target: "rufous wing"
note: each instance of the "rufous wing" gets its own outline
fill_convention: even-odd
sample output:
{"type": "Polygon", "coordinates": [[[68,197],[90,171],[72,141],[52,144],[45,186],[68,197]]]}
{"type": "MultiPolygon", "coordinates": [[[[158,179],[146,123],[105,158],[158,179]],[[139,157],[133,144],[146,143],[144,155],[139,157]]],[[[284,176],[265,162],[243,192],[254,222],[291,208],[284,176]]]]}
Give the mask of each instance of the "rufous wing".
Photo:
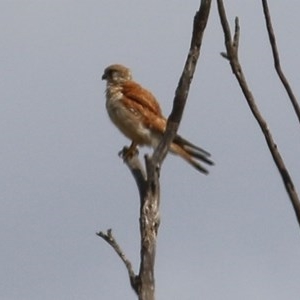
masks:
{"type": "Polygon", "coordinates": [[[126,81],[122,86],[122,92],[124,96],[123,100],[123,104],[130,110],[134,113],[136,113],[140,116],[142,121],[146,127],[154,131],[162,134],[165,130],[166,126],[166,119],[162,114],[161,109],[156,99],[151,92],[145,89],[134,81],[126,81]]]}

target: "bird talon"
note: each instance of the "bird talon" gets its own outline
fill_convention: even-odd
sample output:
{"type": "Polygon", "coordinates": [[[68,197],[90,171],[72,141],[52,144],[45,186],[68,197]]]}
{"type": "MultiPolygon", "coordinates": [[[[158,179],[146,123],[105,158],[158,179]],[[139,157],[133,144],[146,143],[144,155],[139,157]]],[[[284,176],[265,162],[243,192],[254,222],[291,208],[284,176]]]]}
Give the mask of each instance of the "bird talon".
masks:
{"type": "Polygon", "coordinates": [[[123,149],[118,152],[118,156],[122,158],[123,158],[124,154],[124,152],[127,152],[125,151],[129,149],[127,147],[123,147],[123,149]]]}
{"type": "Polygon", "coordinates": [[[123,148],[118,154],[122,159],[123,157],[123,160],[124,162],[131,158],[139,153],[137,148],[135,147],[130,146],[129,148],[125,146],[123,148]]]}

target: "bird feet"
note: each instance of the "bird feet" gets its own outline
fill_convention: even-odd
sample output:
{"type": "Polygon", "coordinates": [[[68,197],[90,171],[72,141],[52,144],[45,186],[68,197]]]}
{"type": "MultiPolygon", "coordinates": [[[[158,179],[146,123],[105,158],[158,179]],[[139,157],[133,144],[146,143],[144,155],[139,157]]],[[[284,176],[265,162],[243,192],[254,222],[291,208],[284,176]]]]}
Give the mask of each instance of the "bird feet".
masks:
{"type": "Polygon", "coordinates": [[[123,148],[118,154],[123,160],[124,162],[136,155],[138,155],[139,152],[138,151],[137,146],[133,141],[129,148],[125,146],[123,148]]]}

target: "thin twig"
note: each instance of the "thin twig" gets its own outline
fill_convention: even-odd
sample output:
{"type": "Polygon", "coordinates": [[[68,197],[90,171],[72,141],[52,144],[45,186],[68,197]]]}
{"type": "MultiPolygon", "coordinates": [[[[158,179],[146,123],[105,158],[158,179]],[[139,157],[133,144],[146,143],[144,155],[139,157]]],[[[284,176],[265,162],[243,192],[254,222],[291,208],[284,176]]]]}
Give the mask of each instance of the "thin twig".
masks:
{"type": "Polygon", "coordinates": [[[121,259],[125,265],[126,269],[127,269],[131,285],[134,290],[138,293],[137,289],[138,287],[137,281],[138,279],[134,272],[133,268],[131,263],[124,253],[114,237],[113,237],[112,233],[112,229],[108,229],[106,233],[105,233],[101,231],[95,234],[104,239],[115,251],[121,259]]]}
{"type": "MultiPolygon", "coordinates": [[[[229,61],[233,72],[236,77],[251,111],[253,115],[257,121],[262,131],[271,154],[279,172],[283,181],[283,183],[288,194],[294,209],[299,224],[300,226],[300,203],[299,198],[291,177],[280,154],[276,144],[268,128],[268,126],[257,106],[253,96],[249,88],[242,70],[238,57],[238,43],[229,39],[231,36],[230,29],[228,25],[227,19],[223,2],[222,0],[217,0],[219,14],[224,33],[225,40],[225,44],[227,53],[226,57],[229,61]]],[[[236,19],[235,36],[238,36],[239,27],[238,24],[238,19],[236,19]]]]}
{"type": "Polygon", "coordinates": [[[287,93],[292,104],[297,117],[299,122],[300,122],[300,108],[296,98],[288,81],[286,77],[283,72],[281,67],[279,54],[277,46],[276,39],[273,28],[270,14],[267,0],[262,0],[263,10],[265,18],[267,31],[268,33],[270,43],[272,50],[274,62],[274,66],[277,73],[287,93]]]}

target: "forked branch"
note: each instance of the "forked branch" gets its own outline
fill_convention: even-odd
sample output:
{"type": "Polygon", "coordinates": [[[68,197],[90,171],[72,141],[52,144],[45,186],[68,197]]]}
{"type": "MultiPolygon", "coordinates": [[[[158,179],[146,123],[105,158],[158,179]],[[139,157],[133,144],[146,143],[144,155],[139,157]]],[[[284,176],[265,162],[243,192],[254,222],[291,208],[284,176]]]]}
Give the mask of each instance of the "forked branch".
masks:
{"type": "Polygon", "coordinates": [[[238,17],[235,22],[236,22],[234,40],[231,39],[231,34],[226,15],[224,5],[222,0],[217,0],[219,15],[223,30],[225,39],[226,54],[222,54],[222,56],[227,58],[231,66],[233,72],[239,84],[250,109],[258,124],[264,136],[270,152],[281,176],[284,185],[294,209],[299,224],[300,226],[300,201],[295,186],[282,158],[266,122],[264,119],[257,106],[254,98],[247,84],[238,56],[238,46],[239,28],[238,17]]]}

